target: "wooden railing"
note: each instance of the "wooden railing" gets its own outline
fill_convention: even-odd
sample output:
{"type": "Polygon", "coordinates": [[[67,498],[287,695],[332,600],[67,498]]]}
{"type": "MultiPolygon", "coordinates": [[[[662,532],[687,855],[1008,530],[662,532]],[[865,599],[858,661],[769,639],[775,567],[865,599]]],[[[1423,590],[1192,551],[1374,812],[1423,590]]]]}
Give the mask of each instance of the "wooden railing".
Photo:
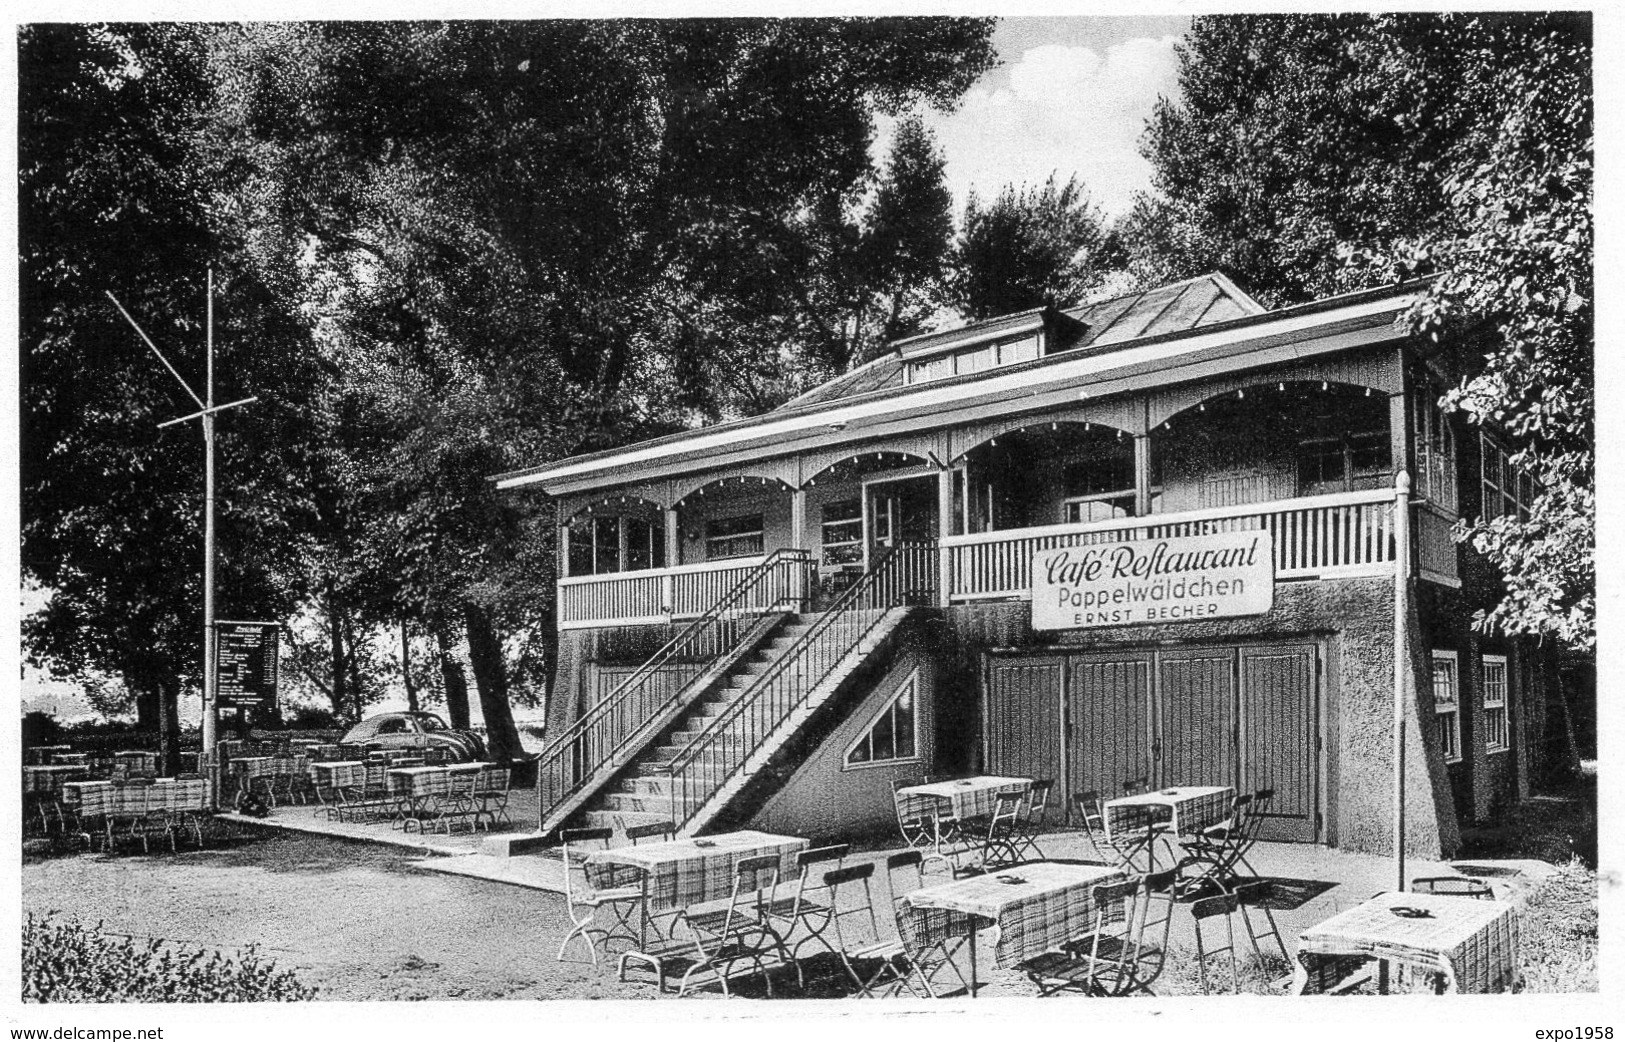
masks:
{"type": "Polygon", "coordinates": [[[942,545],[948,559],[950,601],[1026,596],[1031,590],[1030,563],[1035,551],[1148,538],[1169,538],[1221,532],[1268,529],[1274,538],[1276,578],[1283,579],[1381,574],[1390,570],[1395,557],[1391,489],[1293,499],[1092,523],[1015,529],[946,538],[942,545]]]}
{"type": "MultiPolygon", "coordinates": [[[[766,559],[755,557],[632,572],[562,578],[558,583],[558,616],[560,629],[660,623],[702,615],[766,559]]],[[[759,609],[764,605],[742,606],[743,610],[759,609]]]]}

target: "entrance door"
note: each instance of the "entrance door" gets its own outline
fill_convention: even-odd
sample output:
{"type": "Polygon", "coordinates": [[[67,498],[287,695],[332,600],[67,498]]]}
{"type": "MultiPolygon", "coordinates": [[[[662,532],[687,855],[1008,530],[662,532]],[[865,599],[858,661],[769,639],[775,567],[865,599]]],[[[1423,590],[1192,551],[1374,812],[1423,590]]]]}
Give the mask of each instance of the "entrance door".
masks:
{"type": "Polygon", "coordinates": [[[992,658],[987,674],[985,722],[984,768],[989,774],[1035,778],[1059,778],[1063,759],[1061,718],[1064,659],[1060,656],[1022,656],[992,658]]]}
{"type": "Polygon", "coordinates": [[[1277,792],[1259,833],[1262,839],[1312,842],[1319,832],[1317,814],[1319,808],[1315,695],[1317,670],[1316,648],[1312,645],[1249,646],[1240,649],[1241,702],[1241,792],[1273,787],[1277,792]]]}
{"type": "Polygon", "coordinates": [[[1236,651],[1232,647],[1158,652],[1157,768],[1153,782],[1158,785],[1236,785],[1237,755],[1236,651]]]}
{"type": "Polygon", "coordinates": [[[937,504],[937,478],[933,475],[919,475],[914,477],[878,480],[867,483],[865,489],[868,529],[867,540],[872,564],[873,549],[894,547],[906,543],[932,543],[938,537],[937,504]]]}
{"type": "Polygon", "coordinates": [[[1148,777],[1152,774],[1152,712],[1154,655],[1150,652],[1080,653],[1069,657],[1067,690],[1068,738],[1067,793],[1095,791],[1108,798],[1120,792],[1124,781],[1148,777]]]}

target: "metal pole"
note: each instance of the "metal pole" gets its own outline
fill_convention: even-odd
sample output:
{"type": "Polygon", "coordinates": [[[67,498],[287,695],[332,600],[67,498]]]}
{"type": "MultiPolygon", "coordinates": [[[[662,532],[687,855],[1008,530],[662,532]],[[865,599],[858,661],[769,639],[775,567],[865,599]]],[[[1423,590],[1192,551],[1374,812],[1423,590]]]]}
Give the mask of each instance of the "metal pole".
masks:
{"type": "MultiPolygon", "coordinates": [[[[206,411],[202,418],[205,448],[204,613],[204,646],[202,751],[211,808],[217,809],[220,777],[216,754],[217,749],[214,662],[214,592],[215,536],[214,413],[206,411]]],[[[207,276],[206,342],[206,410],[213,409],[213,274],[210,266],[207,276]]]]}
{"type": "Polygon", "coordinates": [[[1393,727],[1394,845],[1397,873],[1397,892],[1406,890],[1405,821],[1406,817],[1405,754],[1405,700],[1411,668],[1408,640],[1408,581],[1410,569],[1410,550],[1409,519],[1411,479],[1407,471],[1401,470],[1395,478],[1394,512],[1395,559],[1394,564],[1394,620],[1393,727]]]}

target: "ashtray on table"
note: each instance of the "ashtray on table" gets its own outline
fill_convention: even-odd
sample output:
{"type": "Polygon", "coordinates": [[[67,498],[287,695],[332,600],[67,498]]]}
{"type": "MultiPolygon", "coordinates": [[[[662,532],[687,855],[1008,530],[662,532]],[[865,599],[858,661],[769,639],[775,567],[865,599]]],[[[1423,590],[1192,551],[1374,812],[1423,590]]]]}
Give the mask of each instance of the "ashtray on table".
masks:
{"type": "Polygon", "coordinates": [[[1005,884],[1018,885],[1026,882],[1025,878],[1017,876],[1007,875],[1000,875],[993,877],[998,881],[1005,884]]]}
{"type": "Polygon", "coordinates": [[[1407,918],[1433,918],[1433,913],[1427,909],[1408,906],[1394,906],[1389,909],[1396,916],[1407,918]]]}
{"type": "Polygon", "coordinates": [[[706,848],[715,847],[716,845],[715,840],[699,839],[693,840],[695,847],[706,848]]]}

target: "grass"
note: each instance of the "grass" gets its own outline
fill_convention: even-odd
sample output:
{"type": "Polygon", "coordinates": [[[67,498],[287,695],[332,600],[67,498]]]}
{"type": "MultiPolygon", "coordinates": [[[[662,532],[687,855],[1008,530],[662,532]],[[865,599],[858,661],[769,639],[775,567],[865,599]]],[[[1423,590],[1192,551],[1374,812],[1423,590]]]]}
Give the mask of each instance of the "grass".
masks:
{"type": "Polygon", "coordinates": [[[1520,939],[1524,981],[1521,990],[1531,992],[1593,992],[1598,989],[1597,966],[1598,921],[1596,873],[1577,859],[1563,865],[1533,894],[1522,915],[1520,939]]]}
{"type": "Polygon", "coordinates": [[[273,962],[261,959],[252,947],[232,959],[215,952],[177,950],[156,939],[143,943],[83,925],[79,920],[29,914],[23,926],[22,997],[25,1002],[52,1003],[91,1002],[213,1002],[298,1001],[316,998],[316,989],[302,984],[291,971],[278,972],[273,962]]]}

